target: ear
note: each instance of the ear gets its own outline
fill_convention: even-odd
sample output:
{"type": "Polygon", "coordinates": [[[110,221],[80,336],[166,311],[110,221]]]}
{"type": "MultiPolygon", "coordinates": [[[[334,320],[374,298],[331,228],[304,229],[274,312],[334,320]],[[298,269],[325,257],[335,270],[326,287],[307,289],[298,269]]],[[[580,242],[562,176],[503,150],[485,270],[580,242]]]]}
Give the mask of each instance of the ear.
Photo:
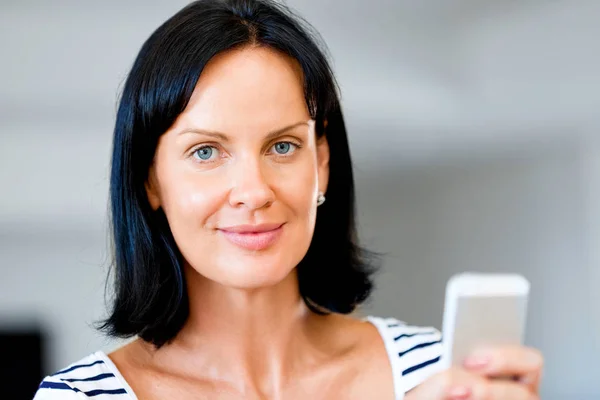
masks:
{"type": "Polygon", "coordinates": [[[320,192],[326,193],[328,185],[329,177],[329,169],[330,151],[328,143],[326,137],[326,135],[322,135],[317,141],[317,158],[318,180],[318,187],[320,192]]]}
{"type": "Polygon", "coordinates": [[[145,184],[146,193],[150,204],[153,210],[155,211],[159,208],[161,203],[159,193],[158,183],[156,177],[156,172],[153,164],[149,171],[148,178],[145,184]]]}

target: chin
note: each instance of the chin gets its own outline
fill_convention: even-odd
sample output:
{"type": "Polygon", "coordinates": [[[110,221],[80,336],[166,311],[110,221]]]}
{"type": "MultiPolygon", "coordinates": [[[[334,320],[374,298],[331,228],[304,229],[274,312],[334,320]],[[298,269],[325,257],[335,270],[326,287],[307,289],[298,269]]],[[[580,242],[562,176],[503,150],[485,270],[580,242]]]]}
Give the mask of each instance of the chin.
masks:
{"type": "Polygon", "coordinates": [[[214,279],[225,286],[243,289],[255,289],[274,286],[285,280],[291,273],[295,273],[295,268],[298,262],[278,257],[265,257],[247,256],[245,257],[237,257],[229,262],[221,265],[223,266],[219,270],[224,273],[214,279]]]}

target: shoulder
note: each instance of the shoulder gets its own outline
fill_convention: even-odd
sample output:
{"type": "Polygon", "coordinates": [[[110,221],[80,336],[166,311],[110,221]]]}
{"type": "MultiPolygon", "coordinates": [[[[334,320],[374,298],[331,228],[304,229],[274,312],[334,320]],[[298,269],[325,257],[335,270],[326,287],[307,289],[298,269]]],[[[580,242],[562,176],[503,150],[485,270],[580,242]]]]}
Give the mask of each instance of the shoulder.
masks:
{"type": "MultiPolygon", "coordinates": [[[[126,395],[127,393],[120,381],[115,375],[113,369],[109,364],[110,362],[102,352],[96,352],[80,360],[53,374],[46,377],[40,384],[34,400],[52,400],[57,399],[68,400],[83,399],[103,395],[109,396],[114,395],[126,395]]],[[[95,397],[102,399],[106,397],[95,397]]],[[[119,397],[122,399],[127,397],[119,397]]]]}
{"type": "Polygon", "coordinates": [[[370,316],[365,318],[376,327],[383,341],[389,362],[391,366],[394,383],[397,398],[420,384],[441,370],[442,336],[439,330],[433,327],[427,327],[411,325],[394,318],[385,318],[370,316]]]}

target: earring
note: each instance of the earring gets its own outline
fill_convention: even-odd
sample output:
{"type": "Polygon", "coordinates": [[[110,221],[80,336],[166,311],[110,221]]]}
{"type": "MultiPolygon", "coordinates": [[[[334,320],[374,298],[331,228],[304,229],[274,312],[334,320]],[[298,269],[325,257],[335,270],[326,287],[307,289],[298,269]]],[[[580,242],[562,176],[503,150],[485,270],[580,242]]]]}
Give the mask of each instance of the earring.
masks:
{"type": "Polygon", "coordinates": [[[319,192],[317,199],[317,206],[318,206],[322,205],[325,201],[326,199],[323,193],[324,192],[319,192]]]}

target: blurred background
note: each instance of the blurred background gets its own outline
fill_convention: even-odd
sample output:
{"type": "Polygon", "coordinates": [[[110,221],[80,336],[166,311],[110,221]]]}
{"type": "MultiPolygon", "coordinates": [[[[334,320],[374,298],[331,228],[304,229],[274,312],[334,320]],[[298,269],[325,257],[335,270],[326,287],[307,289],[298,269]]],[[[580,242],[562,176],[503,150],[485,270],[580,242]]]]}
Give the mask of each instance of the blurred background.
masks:
{"type": "MultiPolygon", "coordinates": [[[[600,399],[600,197],[600,1],[507,0],[290,0],[286,1],[318,29],[328,46],[341,89],[355,164],[360,233],[366,246],[386,254],[376,293],[364,312],[396,317],[415,324],[441,326],[445,283],[452,274],[462,271],[522,272],[532,283],[526,344],[541,348],[547,359],[542,399],[600,399]]],[[[31,377],[32,393],[41,377],[99,349],[109,350],[118,344],[96,333],[91,325],[105,314],[104,290],[109,257],[106,215],[111,136],[119,90],[141,44],[157,26],[188,2],[183,0],[80,1],[0,0],[0,279],[0,354],[3,373],[31,377]],[[5,362],[18,350],[20,362],[5,362]]]]}

